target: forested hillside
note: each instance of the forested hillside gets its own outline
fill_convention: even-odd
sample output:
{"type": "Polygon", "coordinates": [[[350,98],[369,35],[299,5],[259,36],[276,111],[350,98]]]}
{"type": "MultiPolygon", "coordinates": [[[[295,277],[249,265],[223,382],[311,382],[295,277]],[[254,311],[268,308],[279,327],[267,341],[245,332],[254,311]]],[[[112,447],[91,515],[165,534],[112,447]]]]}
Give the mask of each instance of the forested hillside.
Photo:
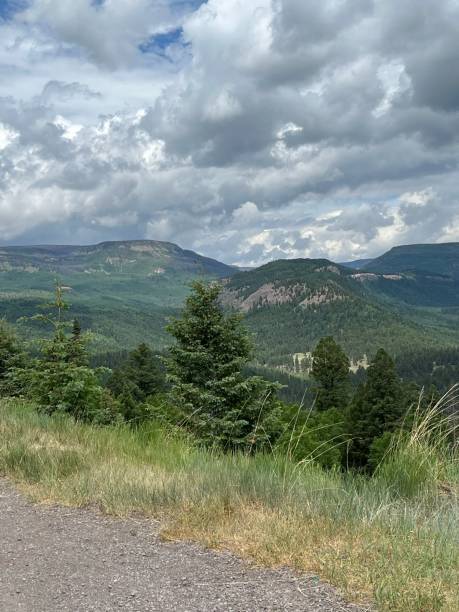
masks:
{"type": "Polygon", "coordinates": [[[459,343],[459,284],[457,277],[459,244],[418,245],[395,248],[376,260],[340,265],[325,259],[278,260],[245,272],[166,242],[148,241],[104,242],[94,246],[0,247],[0,315],[16,325],[18,333],[26,340],[42,335],[45,329],[40,321],[20,320],[35,313],[39,304],[51,300],[56,279],[62,284],[73,313],[84,329],[92,331],[91,352],[111,362],[116,354],[147,340],[158,351],[168,344],[167,319],[178,314],[189,291],[189,283],[194,279],[221,279],[224,284],[222,302],[226,308],[243,313],[255,338],[257,364],[276,368],[282,366],[291,373],[298,370],[298,365],[324,335],[332,335],[344,347],[356,366],[366,356],[370,359],[378,347],[383,347],[404,364],[414,363],[412,355],[422,351],[425,379],[451,379],[451,365],[436,367],[437,351],[456,348],[459,343]]]}
{"type": "MultiPolygon", "coordinates": [[[[166,342],[165,328],[167,317],[177,313],[188,293],[190,281],[197,278],[208,279],[226,277],[235,271],[232,267],[169,243],[143,240],[139,241],[108,242],[92,246],[0,247],[0,314],[13,324],[21,317],[30,316],[44,300],[51,300],[56,280],[61,282],[66,292],[66,298],[72,305],[72,311],[83,327],[93,332],[93,348],[95,352],[115,351],[131,348],[143,340],[147,340],[160,347],[166,342]]],[[[25,337],[40,335],[43,330],[41,324],[28,322],[19,325],[19,331],[25,337]]]]}
{"type": "Polygon", "coordinates": [[[420,313],[410,310],[402,300],[397,299],[397,291],[411,292],[411,280],[397,275],[366,273],[335,264],[327,260],[284,260],[271,263],[252,271],[237,273],[226,284],[222,299],[226,306],[245,313],[248,325],[255,335],[260,360],[266,364],[293,367],[293,355],[310,352],[322,335],[331,335],[339,341],[353,359],[360,360],[364,354],[372,355],[377,347],[382,346],[394,355],[402,354],[408,347],[412,350],[454,345],[458,337],[451,319],[451,327],[443,320],[444,326],[429,319],[426,313],[420,313]]]}
{"type": "Polygon", "coordinates": [[[423,274],[437,275],[459,281],[459,243],[444,243],[442,244],[426,244],[404,245],[395,247],[391,249],[386,253],[379,257],[363,263],[360,267],[365,270],[387,274],[407,272],[411,272],[423,274]]]}

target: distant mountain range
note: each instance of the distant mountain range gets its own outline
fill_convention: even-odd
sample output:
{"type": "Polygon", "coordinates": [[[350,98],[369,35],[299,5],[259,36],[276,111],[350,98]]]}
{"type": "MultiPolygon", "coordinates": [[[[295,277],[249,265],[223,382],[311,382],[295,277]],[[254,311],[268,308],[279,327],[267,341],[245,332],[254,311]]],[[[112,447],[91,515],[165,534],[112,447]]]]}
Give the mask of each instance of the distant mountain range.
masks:
{"type": "MultiPolygon", "coordinates": [[[[459,306],[459,243],[446,243],[442,244],[426,244],[399,246],[392,249],[378,258],[344,264],[368,274],[383,275],[387,280],[391,275],[395,283],[373,283],[375,293],[380,293],[396,300],[417,306],[451,307],[459,306]]],[[[378,281],[377,276],[367,276],[367,281],[378,281]]]]}
{"type": "MultiPolygon", "coordinates": [[[[370,272],[368,262],[363,269],[355,269],[326,260],[299,259],[275,261],[252,271],[234,274],[226,283],[223,298],[224,304],[245,313],[247,322],[257,338],[259,357],[265,364],[292,366],[294,357],[310,352],[323,335],[333,335],[356,361],[362,359],[363,355],[372,355],[378,347],[383,346],[393,354],[441,346],[454,346],[459,340],[459,283],[451,276],[414,271],[412,267],[409,272],[395,270],[375,272],[374,261],[370,272]]],[[[459,245],[457,245],[457,261],[459,261],[459,245]]]]}
{"type": "Polygon", "coordinates": [[[438,244],[422,244],[406,245],[394,247],[379,257],[370,259],[363,259],[342,263],[341,265],[355,269],[362,269],[382,273],[391,273],[412,272],[422,274],[435,274],[447,276],[457,279],[459,278],[459,243],[442,243],[438,244]]]}
{"type": "Polygon", "coordinates": [[[424,244],[400,246],[393,248],[378,258],[370,260],[362,266],[365,270],[388,274],[397,273],[411,273],[425,275],[436,275],[445,277],[458,282],[459,280],[459,243],[444,243],[442,244],[424,244]]]}
{"type": "MultiPolygon", "coordinates": [[[[28,316],[35,312],[40,304],[51,299],[56,278],[67,287],[67,298],[72,306],[69,316],[78,316],[84,328],[90,328],[94,336],[94,346],[96,351],[113,351],[131,347],[146,339],[157,347],[162,347],[168,339],[164,329],[168,317],[178,312],[189,290],[189,282],[195,278],[214,279],[226,277],[234,273],[235,268],[167,242],[140,240],[136,241],[106,242],[92,246],[54,246],[0,247],[0,315],[12,322],[23,316],[28,316]]],[[[19,329],[26,338],[41,333],[35,324],[21,324],[19,329]]]]}
{"type": "Polygon", "coordinates": [[[355,269],[362,269],[373,260],[371,259],[359,259],[361,260],[357,260],[346,262],[342,262],[340,265],[350,268],[355,269]]]}
{"type": "MultiPolygon", "coordinates": [[[[159,349],[169,341],[164,328],[168,317],[177,314],[189,290],[189,282],[194,279],[222,279],[224,283],[222,301],[227,308],[243,312],[256,342],[258,360],[269,365],[291,367],[294,358],[308,353],[322,335],[334,335],[356,361],[383,346],[395,355],[407,350],[459,346],[459,243],[400,246],[375,259],[337,264],[326,259],[278,260],[255,269],[243,271],[166,242],[141,240],[137,241],[107,242],[92,246],[58,246],[0,247],[0,314],[14,323],[20,316],[32,314],[43,301],[49,301],[56,277],[68,288],[68,299],[72,305],[71,316],[77,316],[84,327],[93,330],[95,351],[112,351],[131,347],[145,339],[159,349]]],[[[18,328],[26,338],[41,333],[36,323],[23,323],[18,328]]]]}
{"type": "Polygon", "coordinates": [[[90,275],[102,274],[107,275],[127,274],[137,276],[151,276],[164,273],[209,274],[223,277],[232,273],[236,268],[188,250],[184,250],[172,243],[146,240],[105,242],[91,246],[66,246],[62,245],[34,246],[12,246],[0,247],[0,272],[51,272],[57,274],[65,274],[84,273],[90,275]]]}

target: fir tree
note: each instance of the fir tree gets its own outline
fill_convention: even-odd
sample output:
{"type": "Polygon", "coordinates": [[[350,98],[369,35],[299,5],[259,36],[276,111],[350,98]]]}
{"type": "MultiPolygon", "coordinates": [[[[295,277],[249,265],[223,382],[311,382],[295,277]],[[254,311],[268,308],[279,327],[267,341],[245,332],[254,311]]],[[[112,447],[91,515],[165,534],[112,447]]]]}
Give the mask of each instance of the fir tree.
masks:
{"type": "MultiPolygon", "coordinates": [[[[164,390],[165,384],[165,379],[164,368],[159,358],[153,352],[148,345],[142,343],[134,350],[129,353],[126,362],[116,369],[113,373],[107,385],[117,397],[122,397],[126,398],[126,405],[129,406],[133,403],[143,403],[150,397],[164,390]]],[[[128,412],[132,412],[130,407],[128,412]]]]}
{"type": "Polygon", "coordinates": [[[0,395],[16,395],[21,393],[21,386],[14,383],[12,373],[16,367],[23,367],[25,362],[25,354],[21,351],[16,338],[12,330],[4,320],[0,319],[0,395]]]}
{"type": "Polygon", "coordinates": [[[66,413],[82,420],[105,423],[116,418],[119,407],[107,390],[103,389],[99,380],[99,371],[94,370],[85,365],[87,358],[86,348],[82,337],[76,338],[65,331],[69,325],[63,316],[68,307],[64,299],[62,286],[56,283],[54,303],[46,305],[49,313],[36,315],[32,319],[43,321],[51,325],[53,329],[52,337],[42,340],[40,356],[32,361],[24,368],[15,368],[14,379],[21,381],[31,397],[35,400],[39,409],[49,414],[57,412],[66,413]]]}
{"type": "Polygon", "coordinates": [[[317,410],[322,411],[328,410],[333,408],[338,409],[344,409],[347,405],[349,401],[349,373],[350,363],[348,358],[340,346],[336,343],[332,337],[327,337],[320,340],[313,353],[313,365],[311,374],[315,382],[316,400],[315,405],[317,410]]]}
{"type": "Polygon", "coordinates": [[[82,330],[81,325],[78,319],[75,318],[73,321],[72,328],[72,338],[75,340],[79,340],[81,336],[82,330]]]}
{"type": "Polygon", "coordinates": [[[244,448],[253,449],[269,440],[270,419],[277,406],[275,392],[279,386],[256,376],[244,378],[242,368],[250,360],[252,348],[247,332],[242,325],[240,316],[224,313],[219,302],[221,287],[216,284],[207,285],[196,281],[192,286],[193,290],[186,302],[181,318],[175,320],[168,326],[168,330],[177,342],[170,348],[170,355],[167,363],[170,382],[172,386],[171,398],[183,416],[183,423],[207,443],[218,443],[225,448],[244,448]]]}
{"type": "Polygon", "coordinates": [[[404,398],[401,382],[396,372],[394,362],[384,349],[380,349],[376,354],[367,371],[367,378],[365,383],[359,387],[349,409],[348,420],[348,431],[352,441],[349,450],[349,462],[356,467],[366,467],[372,443],[386,432],[392,432],[400,425],[404,411],[404,398]]]}
{"type": "Polygon", "coordinates": [[[72,325],[71,337],[67,340],[68,348],[68,360],[78,365],[88,365],[89,362],[85,344],[85,339],[82,334],[82,330],[81,325],[78,319],[74,319],[72,325]]]}

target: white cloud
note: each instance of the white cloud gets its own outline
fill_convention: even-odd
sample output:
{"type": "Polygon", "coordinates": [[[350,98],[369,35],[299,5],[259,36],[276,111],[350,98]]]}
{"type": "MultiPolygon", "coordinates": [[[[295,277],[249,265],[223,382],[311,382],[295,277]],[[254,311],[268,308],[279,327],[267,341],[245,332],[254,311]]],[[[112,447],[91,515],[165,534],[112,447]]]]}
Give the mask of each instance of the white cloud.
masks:
{"type": "Polygon", "coordinates": [[[301,0],[210,0],[193,12],[191,5],[164,0],[107,0],[99,7],[87,0],[31,0],[29,9],[0,24],[0,240],[55,240],[56,231],[74,241],[140,236],[170,240],[231,262],[254,264],[275,257],[329,256],[338,259],[376,255],[396,243],[456,239],[458,222],[459,101],[456,76],[459,42],[452,25],[459,16],[459,8],[451,0],[440,0],[434,8],[425,0],[374,2],[325,0],[319,5],[301,0]],[[153,35],[172,31],[169,54],[167,33],[156,52],[142,53],[138,46],[153,35]]]}
{"type": "Polygon", "coordinates": [[[19,134],[13,130],[4,125],[0,123],[0,150],[6,149],[18,136],[19,134]]]}

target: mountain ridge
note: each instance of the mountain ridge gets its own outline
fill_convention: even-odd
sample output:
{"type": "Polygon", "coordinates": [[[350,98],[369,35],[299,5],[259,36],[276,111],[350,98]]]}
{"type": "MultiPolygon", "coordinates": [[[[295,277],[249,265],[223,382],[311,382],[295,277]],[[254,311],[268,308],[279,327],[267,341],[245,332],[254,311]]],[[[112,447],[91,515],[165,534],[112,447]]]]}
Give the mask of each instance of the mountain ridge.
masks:
{"type": "Polygon", "coordinates": [[[415,317],[412,307],[401,300],[397,301],[393,294],[395,290],[408,292],[405,285],[411,281],[402,274],[384,274],[349,268],[324,259],[276,260],[249,272],[237,272],[225,283],[221,301],[226,307],[244,313],[246,322],[253,333],[259,356],[265,364],[289,368],[292,364],[292,356],[309,353],[322,336],[331,335],[340,342],[351,357],[359,361],[365,354],[371,356],[381,345],[394,354],[400,354],[406,347],[429,348],[442,344],[454,343],[454,333],[449,338],[446,332],[420,316],[415,317]]]}
{"type": "MultiPolygon", "coordinates": [[[[177,315],[189,291],[189,282],[195,279],[223,281],[222,303],[228,308],[244,313],[257,345],[257,358],[270,364],[289,367],[293,354],[308,353],[320,337],[333,334],[355,360],[374,353],[375,347],[383,346],[395,354],[407,346],[424,348],[459,344],[459,284],[451,272],[459,261],[459,243],[420,246],[423,253],[423,269],[428,268],[431,272],[413,270],[418,245],[399,247],[357,269],[322,258],[306,258],[275,260],[256,268],[244,271],[186,249],[170,242],[149,240],[104,241],[95,245],[41,245],[0,247],[0,313],[13,323],[20,317],[32,315],[43,301],[50,301],[56,277],[67,287],[69,301],[72,305],[71,315],[79,318],[85,329],[92,328],[96,350],[117,350],[130,347],[144,340],[161,349],[170,341],[165,330],[167,318],[177,315]],[[444,259],[445,248],[449,255],[444,259]]],[[[38,329],[29,327],[24,330],[26,336],[41,333],[38,329]]]]}
{"type": "Polygon", "coordinates": [[[50,245],[6,246],[0,247],[0,270],[8,266],[20,268],[27,265],[36,266],[41,264],[41,269],[50,270],[58,267],[64,271],[84,271],[88,266],[95,264],[106,271],[122,272],[120,267],[123,263],[128,266],[128,272],[136,273],[134,263],[139,263],[138,259],[144,260],[143,264],[148,265],[148,259],[167,264],[174,257],[181,262],[183,268],[191,268],[196,265],[207,271],[217,272],[220,276],[231,273],[236,268],[190,250],[184,249],[173,243],[165,241],[145,240],[128,240],[126,241],[105,241],[100,243],[88,245],[50,245]],[[84,257],[88,260],[85,268],[80,265],[84,257]]]}
{"type": "Polygon", "coordinates": [[[363,269],[373,271],[389,273],[394,272],[415,272],[423,274],[455,275],[458,279],[459,269],[459,242],[447,242],[445,243],[424,243],[394,246],[380,256],[371,260],[367,263],[363,265],[363,269]]]}

